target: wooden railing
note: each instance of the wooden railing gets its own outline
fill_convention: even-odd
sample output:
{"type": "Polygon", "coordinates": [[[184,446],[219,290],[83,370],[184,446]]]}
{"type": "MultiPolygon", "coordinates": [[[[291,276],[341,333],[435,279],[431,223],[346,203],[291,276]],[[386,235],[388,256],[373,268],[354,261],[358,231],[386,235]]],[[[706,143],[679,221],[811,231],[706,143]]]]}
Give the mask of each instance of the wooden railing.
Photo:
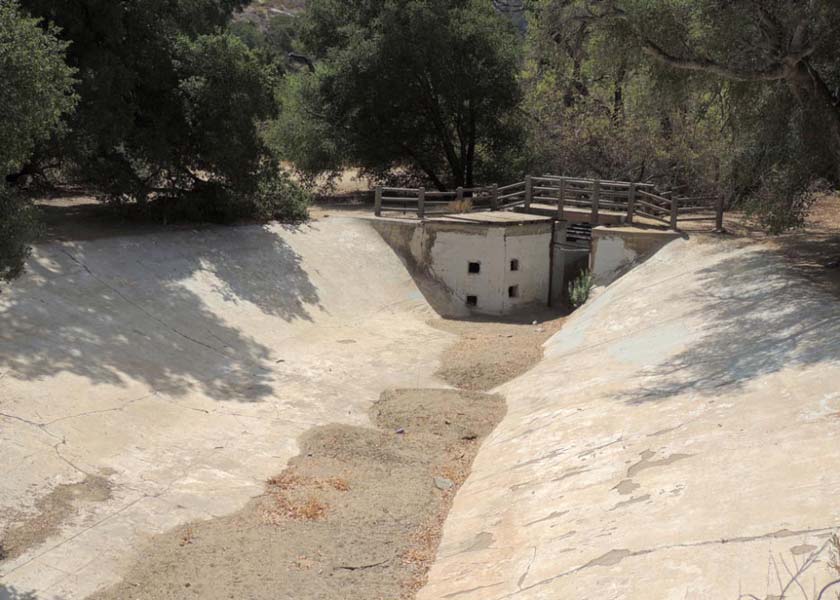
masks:
{"type": "Polygon", "coordinates": [[[620,214],[631,224],[639,217],[663,224],[675,230],[679,228],[679,222],[698,221],[714,221],[718,230],[722,229],[724,207],[722,197],[705,196],[697,197],[675,196],[669,192],[659,192],[653,184],[547,175],[529,176],[522,181],[502,187],[460,188],[454,191],[428,191],[423,188],[407,188],[377,187],[375,198],[375,214],[380,217],[383,212],[415,213],[419,218],[433,215],[521,208],[526,212],[535,209],[535,205],[556,207],[558,220],[564,220],[566,211],[591,211],[590,223],[597,226],[602,216],[620,214]]]}
{"type": "Polygon", "coordinates": [[[499,207],[497,203],[498,190],[496,186],[475,188],[466,188],[460,187],[453,191],[435,191],[417,188],[377,187],[375,195],[375,214],[380,217],[383,212],[415,213],[421,219],[427,216],[450,214],[460,212],[473,212],[497,210],[499,207]]]}

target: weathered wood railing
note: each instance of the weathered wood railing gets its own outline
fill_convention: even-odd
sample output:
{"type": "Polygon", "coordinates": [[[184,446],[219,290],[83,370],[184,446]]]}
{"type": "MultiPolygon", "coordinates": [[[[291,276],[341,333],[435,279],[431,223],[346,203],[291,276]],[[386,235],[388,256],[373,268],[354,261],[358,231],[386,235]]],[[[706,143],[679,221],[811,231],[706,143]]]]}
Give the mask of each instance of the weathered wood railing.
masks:
{"type": "Polygon", "coordinates": [[[420,218],[433,215],[494,210],[507,210],[521,207],[526,211],[547,205],[556,207],[557,219],[564,220],[567,209],[591,211],[590,222],[596,226],[604,215],[624,214],[628,223],[632,223],[639,217],[666,225],[676,230],[680,222],[697,221],[715,221],[716,229],[722,229],[724,207],[722,198],[710,196],[693,197],[675,196],[669,192],[659,192],[653,184],[547,175],[529,176],[523,181],[501,187],[458,188],[454,191],[430,191],[420,188],[377,187],[375,198],[375,212],[378,217],[384,212],[414,213],[420,218]]]}
{"type": "Polygon", "coordinates": [[[460,212],[472,212],[496,210],[499,208],[497,201],[499,188],[495,186],[489,187],[466,188],[460,187],[453,191],[435,191],[417,188],[377,187],[375,195],[375,212],[378,217],[384,212],[415,213],[420,219],[427,216],[449,214],[460,212]]]}

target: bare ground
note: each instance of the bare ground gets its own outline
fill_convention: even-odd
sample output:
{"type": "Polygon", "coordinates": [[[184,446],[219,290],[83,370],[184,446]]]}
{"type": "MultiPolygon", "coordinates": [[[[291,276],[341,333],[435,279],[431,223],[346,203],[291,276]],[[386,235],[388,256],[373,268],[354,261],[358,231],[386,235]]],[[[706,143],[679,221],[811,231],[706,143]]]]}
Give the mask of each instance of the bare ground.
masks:
{"type": "Polygon", "coordinates": [[[231,516],[187,525],[151,540],[144,559],[133,567],[122,583],[93,597],[98,600],[200,598],[209,600],[235,598],[264,599],[351,599],[366,600],[408,598],[422,585],[439,540],[441,526],[457,487],[463,482],[480,443],[506,412],[500,396],[450,390],[402,390],[384,393],[370,411],[377,429],[332,425],[314,428],[301,438],[301,452],[283,473],[267,481],[265,493],[231,516]]]}
{"type": "Polygon", "coordinates": [[[497,320],[477,318],[465,320],[435,319],[429,324],[439,329],[459,336],[458,341],[446,350],[442,358],[443,365],[436,374],[446,382],[460,389],[478,391],[490,390],[526,372],[542,358],[544,343],[561,328],[568,312],[565,308],[555,310],[540,308],[497,320]]]}

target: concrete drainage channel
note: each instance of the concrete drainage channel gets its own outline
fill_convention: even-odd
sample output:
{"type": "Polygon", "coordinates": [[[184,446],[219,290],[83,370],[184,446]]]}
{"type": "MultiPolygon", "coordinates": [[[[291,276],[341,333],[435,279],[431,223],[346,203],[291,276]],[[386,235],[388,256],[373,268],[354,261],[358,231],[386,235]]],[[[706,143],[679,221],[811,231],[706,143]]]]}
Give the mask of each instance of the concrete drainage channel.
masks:
{"type": "Polygon", "coordinates": [[[385,391],[368,411],[372,428],[334,424],[311,428],[297,440],[301,451],[282,472],[266,481],[264,492],[233,515],[186,524],[152,539],[120,583],[96,594],[94,600],[187,598],[320,599],[358,600],[412,598],[425,583],[442,535],[443,523],[481,445],[507,412],[503,396],[483,392],[526,371],[542,358],[542,345],[562,324],[564,316],[546,311],[533,311],[505,321],[433,320],[430,324],[459,338],[444,354],[438,376],[461,389],[402,389],[385,391]]]}

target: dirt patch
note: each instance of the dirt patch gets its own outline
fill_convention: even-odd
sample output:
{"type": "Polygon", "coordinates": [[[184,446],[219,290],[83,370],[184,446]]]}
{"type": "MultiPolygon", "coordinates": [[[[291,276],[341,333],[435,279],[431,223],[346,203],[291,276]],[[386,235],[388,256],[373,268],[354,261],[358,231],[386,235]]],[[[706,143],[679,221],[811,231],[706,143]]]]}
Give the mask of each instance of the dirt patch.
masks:
{"type": "Polygon", "coordinates": [[[461,389],[477,391],[488,391],[526,372],[540,361],[543,355],[543,344],[562,327],[569,311],[544,309],[494,321],[485,319],[455,320],[430,320],[431,326],[459,336],[458,341],[445,351],[441,359],[442,366],[436,374],[449,384],[461,389]]]}
{"type": "Polygon", "coordinates": [[[265,492],[236,514],[208,521],[193,523],[153,539],[142,560],[134,566],[122,583],[93,597],[99,600],[135,598],[153,599],[176,598],[322,599],[363,600],[410,598],[422,586],[439,542],[441,525],[454,495],[466,477],[481,440],[491,432],[506,410],[500,396],[450,390],[402,390],[385,392],[370,412],[377,429],[334,425],[313,428],[300,439],[301,452],[281,474],[267,481],[265,492]]]}
{"type": "Polygon", "coordinates": [[[41,544],[59,532],[61,526],[78,511],[80,505],[87,502],[104,502],[111,497],[111,483],[103,477],[90,475],[79,483],[59,485],[51,492],[36,502],[34,515],[20,516],[0,538],[0,561],[16,558],[29,549],[41,544]]]}

